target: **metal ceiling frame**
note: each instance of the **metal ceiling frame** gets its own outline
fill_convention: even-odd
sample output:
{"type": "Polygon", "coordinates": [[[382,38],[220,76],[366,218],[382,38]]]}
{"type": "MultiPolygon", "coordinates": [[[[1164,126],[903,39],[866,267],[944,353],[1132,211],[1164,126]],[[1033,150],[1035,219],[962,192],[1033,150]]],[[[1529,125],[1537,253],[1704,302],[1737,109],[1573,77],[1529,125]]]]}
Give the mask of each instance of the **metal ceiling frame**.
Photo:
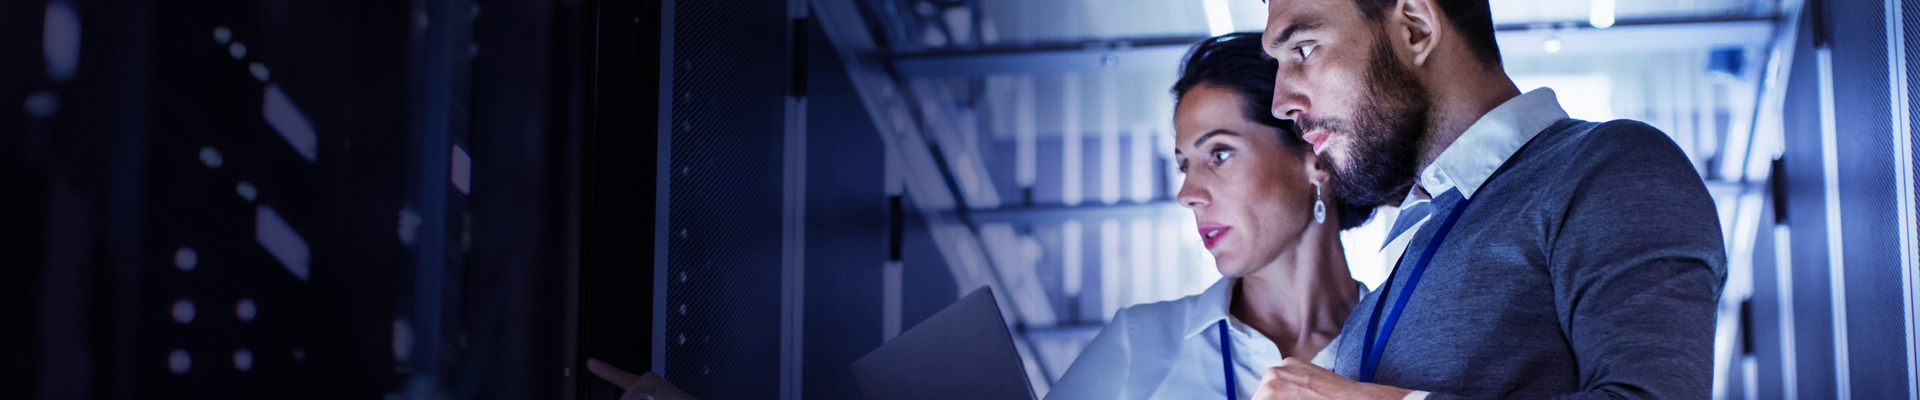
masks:
{"type": "MultiPolygon", "coordinates": [[[[1208,37],[1204,36],[1172,36],[1040,44],[1028,46],[1002,46],[890,54],[885,57],[900,76],[917,78],[1003,74],[1056,74],[1096,70],[1117,71],[1132,70],[1175,71],[1181,58],[1192,44],[1208,37]]],[[[1738,18],[1706,18],[1627,20],[1605,30],[1574,22],[1500,26],[1496,35],[1504,54],[1543,54],[1547,52],[1539,44],[1549,39],[1558,39],[1563,45],[1559,54],[1604,54],[1740,46],[1770,46],[1777,18],[1770,15],[1738,18]]]]}
{"type": "MultiPolygon", "coordinates": [[[[981,226],[968,218],[968,200],[953,172],[953,167],[938,138],[930,138],[926,133],[929,119],[951,114],[937,104],[918,102],[905,88],[909,86],[897,71],[883,61],[867,17],[855,0],[813,0],[814,13],[835,51],[841,59],[853,85],[893,160],[898,160],[902,179],[916,209],[926,221],[928,230],[958,284],[967,287],[985,284],[1002,288],[994,292],[1017,327],[1025,327],[1030,319],[1045,322],[1054,320],[1050,302],[1037,284],[1012,285],[1005,279],[1001,264],[1008,257],[996,257],[990,242],[983,237],[981,226]],[[1032,299],[1040,301],[1008,301],[1014,298],[1032,299]]],[[[1028,372],[1037,392],[1044,393],[1050,385],[1045,363],[1037,363],[1033,346],[1025,336],[1016,331],[1014,337],[1023,359],[1028,360],[1028,372]]],[[[991,189],[991,183],[976,183],[991,189]]],[[[984,182],[988,177],[976,176],[984,182]]]]}

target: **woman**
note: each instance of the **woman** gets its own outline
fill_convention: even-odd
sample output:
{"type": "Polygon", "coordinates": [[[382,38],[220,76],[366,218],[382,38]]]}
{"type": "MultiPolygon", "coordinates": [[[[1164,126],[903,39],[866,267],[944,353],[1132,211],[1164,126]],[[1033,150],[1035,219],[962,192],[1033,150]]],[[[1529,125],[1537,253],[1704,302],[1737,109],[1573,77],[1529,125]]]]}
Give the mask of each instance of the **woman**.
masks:
{"type": "Polygon", "coordinates": [[[1176,200],[1194,212],[1200,236],[1224,278],[1202,293],[1171,301],[1138,305],[1120,310],[1073,364],[1049,394],[1048,399],[1153,399],[1250,398],[1265,369],[1288,357],[1304,357],[1323,367],[1331,364],[1331,346],[1362,293],[1347,268],[1338,231],[1364,223],[1372,208],[1335,203],[1327,184],[1332,170],[1318,166],[1318,159],[1287,123],[1268,114],[1277,65],[1262,52],[1259,33],[1235,33],[1204,40],[1191,51],[1175,86],[1175,157],[1186,178],[1176,200]]]}

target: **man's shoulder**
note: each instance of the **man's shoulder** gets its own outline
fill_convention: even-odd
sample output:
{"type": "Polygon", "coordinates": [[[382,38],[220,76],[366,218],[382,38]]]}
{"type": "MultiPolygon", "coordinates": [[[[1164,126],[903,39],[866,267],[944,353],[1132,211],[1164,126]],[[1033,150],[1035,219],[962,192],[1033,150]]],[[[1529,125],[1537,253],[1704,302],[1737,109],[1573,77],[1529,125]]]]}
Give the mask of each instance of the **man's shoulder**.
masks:
{"type": "Polygon", "coordinates": [[[1665,132],[1641,121],[1620,119],[1602,122],[1568,119],[1556,123],[1539,134],[1522,151],[1529,158],[1560,168],[1549,168],[1577,174],[1584,170],[1606,169],[1612,166],[1630,165],[1663,169],[1692,173],[1692,165],[1683,151],[1665,132]]]}
{"type": "Polygon", "coordinates": [[[1583,155],[1642,151],[1663,152],[1668,150],[1679,151],[1678,145],[1665,132],[1642,121],[1621,119],[1599,122],[1574,119],[1566,119],[1549,127],[1536,138],[1552,141],[1555,150],[1583,155]]]}

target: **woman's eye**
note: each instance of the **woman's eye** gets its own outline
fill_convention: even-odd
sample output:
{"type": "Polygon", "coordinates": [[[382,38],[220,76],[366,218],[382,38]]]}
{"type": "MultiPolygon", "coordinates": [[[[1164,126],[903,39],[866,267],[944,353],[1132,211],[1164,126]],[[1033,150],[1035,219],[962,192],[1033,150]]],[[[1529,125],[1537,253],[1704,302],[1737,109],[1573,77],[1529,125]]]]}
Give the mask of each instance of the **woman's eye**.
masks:
{"type": "Polygon", "coordinates": [[[1302,58],[1306,58],[1317,48],[1318,44],[1306,44],[1296,48],[1302,57],[1302,58]]]}
{"type": "Polygon", "coordinates": [[[1213,150],[1211,154],[1214,164],[1218,164],[1226,161],[1232,157],[1232,152],[1225,150],[1213,150]]]}

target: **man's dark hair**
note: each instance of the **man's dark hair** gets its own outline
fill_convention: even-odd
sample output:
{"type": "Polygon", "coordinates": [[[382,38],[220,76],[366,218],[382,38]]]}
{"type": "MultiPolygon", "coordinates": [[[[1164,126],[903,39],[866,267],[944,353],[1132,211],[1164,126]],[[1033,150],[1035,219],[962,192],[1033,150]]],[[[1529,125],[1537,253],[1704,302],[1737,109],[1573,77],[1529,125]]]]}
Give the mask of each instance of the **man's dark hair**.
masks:
{"type": "MultiPolygon", "coordinates": [[[[1473,51],[1476,58],[1491,66],[1501,65],[1502,59],[1497,44],[1494,26],[1491,17],[1489,0],[1434,0],[1438,6],[1473,51]]],[[[1384,21],[1388,11],[1397,4],[1397,0],[1354,0],[1362,15],[1370,21],[1377,23],[1384,21]]]]}
{"type": "MultiPolygon", "coordinates": [[[[1276,61],[1266,54],[1260,44],[1261,34],[1257,32],[1242,32],[1218,36],[1201,41],[1190,50],[1181,67],[1181,75],[1172,88],[1176,104],[1192,89],[1202,84],[1228,89],[1241,96],[1244,116],[1254,122],[1274,128],[1280,142],[1291,151],[1303,154],[1312,153],[1311,145],[1302,139],[1290,121],[1278,119],[1271,114],[1270,102],[1273,97],[1278,65],[1276,61]]],[[[1353,204],[1331,194],[1333,189],[1328,186],[1327,191],[1335,204],[1340,223],[1339,229],[1344,230],[1359,226],[1370,218],[1376,205],[1353,204]]]]}

